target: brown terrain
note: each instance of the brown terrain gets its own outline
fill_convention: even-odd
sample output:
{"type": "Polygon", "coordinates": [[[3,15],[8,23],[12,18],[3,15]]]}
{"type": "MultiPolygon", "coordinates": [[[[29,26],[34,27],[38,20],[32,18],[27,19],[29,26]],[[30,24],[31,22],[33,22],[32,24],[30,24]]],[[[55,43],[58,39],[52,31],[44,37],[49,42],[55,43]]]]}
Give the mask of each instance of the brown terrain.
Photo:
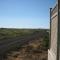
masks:
{"type": "Polygon", "coordinates": [[[2,42],[0,42],[0,57],[1,59],[0,60],[47,60],[47,51],[48,47],[46,42],[47,40],[48,35],[49,36],[47,31],[43,31],[45,32],[35,32],[32,34],[27,36],[21,37],[17,37],[10,39],[8,39],[7,43],[5,39],[5,43],[4,41],[2,42]]]}

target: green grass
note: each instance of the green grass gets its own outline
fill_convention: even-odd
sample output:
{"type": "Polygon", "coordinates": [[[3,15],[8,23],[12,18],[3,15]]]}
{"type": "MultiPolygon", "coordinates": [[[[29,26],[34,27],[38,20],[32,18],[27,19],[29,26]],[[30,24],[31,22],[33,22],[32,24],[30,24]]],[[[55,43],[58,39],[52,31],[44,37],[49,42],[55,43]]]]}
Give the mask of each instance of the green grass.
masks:
{"type": "Polygon", "coordinates": [[[36,32],[41,32],[42,30],[42,32],[46,30],[40,29],[10,29],[4,28],[0,28],[0,41],[2,39],[11,38],[19,36],[24,36],[29,35],[36,32]]]}
{"type": "Polygon", "coordinates": [[[43,46],[45,46],[48,50],[49,45],[48,41],[49,43],[49,30],[47,29],[12,29],[4,28],[0,28],[0,41],[4,40],[2,41],[7,40],[10,38],[19,37],[29,36],[27,35],[31,36],[30,35],[38,32],[39,33],[41,38],[43,38],[43,46]]]}

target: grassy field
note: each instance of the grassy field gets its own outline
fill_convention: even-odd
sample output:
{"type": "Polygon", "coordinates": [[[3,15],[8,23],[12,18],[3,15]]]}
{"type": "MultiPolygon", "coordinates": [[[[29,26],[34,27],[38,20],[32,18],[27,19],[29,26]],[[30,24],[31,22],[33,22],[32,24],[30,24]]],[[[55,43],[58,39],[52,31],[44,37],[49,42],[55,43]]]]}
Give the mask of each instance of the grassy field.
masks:
{"type": "Polygon", "coordinates": [[[38,35],[38,38],[37,37],[35,37],[35,39],[32,41],[30,40],[31,42],[28,42],[28,44],[24,44],[21,46],[18,47],[16,45],[13,47],[13,49],[10,49],[7,54],[7,52],[4,58],[6,57],[6,60],[47,60],[47,50],[48,50],[49,46],[48,44],[49,44],[49,30],[48,29],[6,29],[6,28],[0,28],[0,41],[2,41],[2,40],[4,41],[10,39],[10,38],[16,38],[16,37],[18,38],[18,37],[25,37],[25,36],[27,37],[32,35],[35,35],[36,34],[36,36],[38,35]],[[38,35],[39,34],[39,35],[38,35]]]}
{"type": "Polygon", "coordinates": [[[34,32],[33,30],[25,29],[12,29],[0,28],[0,40],[3,39],[11,38],[15,37],[20,36],[28,35],[34,32]]]}

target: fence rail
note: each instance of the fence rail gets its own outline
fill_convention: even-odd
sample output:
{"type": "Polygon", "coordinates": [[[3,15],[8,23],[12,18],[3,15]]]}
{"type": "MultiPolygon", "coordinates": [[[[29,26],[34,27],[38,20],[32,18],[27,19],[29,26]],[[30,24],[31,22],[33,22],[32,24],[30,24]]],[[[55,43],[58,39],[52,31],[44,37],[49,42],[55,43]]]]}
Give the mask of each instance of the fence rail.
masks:
{"type": "Polygon", "coordinates": [[[51,12],[51,16],[53,16],[58,10],[58,5],[57,4],[53,7],[55,8],[52,8],[51,12]]]}

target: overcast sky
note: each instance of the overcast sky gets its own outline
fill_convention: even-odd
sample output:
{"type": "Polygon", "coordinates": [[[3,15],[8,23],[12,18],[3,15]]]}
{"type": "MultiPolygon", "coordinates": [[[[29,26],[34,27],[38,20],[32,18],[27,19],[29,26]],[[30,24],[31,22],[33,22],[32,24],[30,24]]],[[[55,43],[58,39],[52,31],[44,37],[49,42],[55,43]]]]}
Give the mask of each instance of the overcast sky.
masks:
{"type": "Polygon", "coordinates": [[[54,0],[0,0],[0,27],[9,28],[49,28],[49,8],[53,6],[54,6],[56,1],[54,0]]]}

